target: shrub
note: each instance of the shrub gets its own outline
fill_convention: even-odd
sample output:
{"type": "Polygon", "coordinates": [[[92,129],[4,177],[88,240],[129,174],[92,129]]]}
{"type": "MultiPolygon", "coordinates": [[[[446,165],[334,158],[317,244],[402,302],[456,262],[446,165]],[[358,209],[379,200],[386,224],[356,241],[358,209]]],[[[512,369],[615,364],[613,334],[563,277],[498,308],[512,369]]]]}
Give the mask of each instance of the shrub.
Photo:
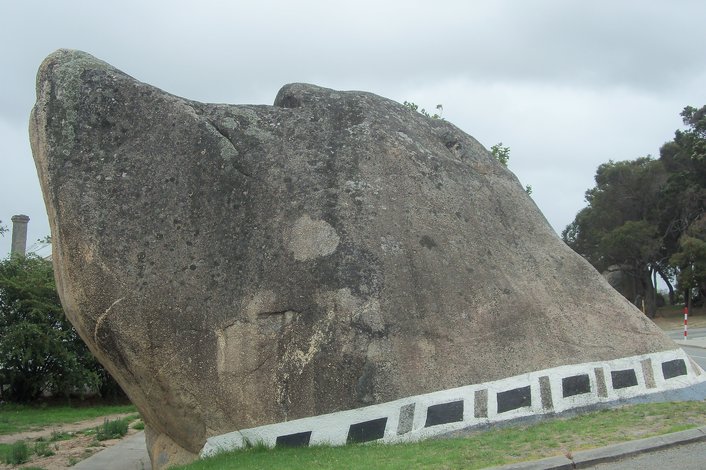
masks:
{"type": "Polygon", "coordinates": [[[37,441],[34,445],[34,453],[41,457],[46,457],[54,455],[54,453],[51,449],[48,442],[44,441],[37,441]]]}
{"type": "Polygon", "coordinates": [[[12,465],[18,465],[27,462],[29,458],[29,449],[24,441],[18,441],[11,445],[8,453],[5,458],[5,463],[12,465]]]}
{"type": "Polygon", "coordinates": [[[103,424],[96,429],[96,439],[100,441],[118,438],[125,436],[128,430],[128,421],[124,419],[110,420],[105,419],[103,424]]]}

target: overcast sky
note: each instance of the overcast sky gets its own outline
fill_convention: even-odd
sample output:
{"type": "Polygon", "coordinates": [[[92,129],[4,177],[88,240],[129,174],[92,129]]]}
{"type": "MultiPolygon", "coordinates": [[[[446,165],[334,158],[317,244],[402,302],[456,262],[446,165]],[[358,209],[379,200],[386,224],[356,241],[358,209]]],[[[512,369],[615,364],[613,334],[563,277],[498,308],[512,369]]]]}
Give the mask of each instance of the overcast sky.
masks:
{"type": "MultiPolygon", "coordinates": [[[[582,1],[441,1],[214,1],[64,1],[0,0],[0,220],[9,227],[12,214],[30,215],[29,243],[50,233],[26,131],[34,99],[35,72],[45,56],[59,48],[82,49],[139,79],[182,97],[208,102],[271,104],[279,88],[287,82],[306,82],[337,89],[369,91],[399,101],[412,101],[429,110],[443,103],[444,117],[488,147],[500,141],[511,148],[510,167],[524,184],[532,184],[534,200],[557,232],[561,231],[584,205],[584,191],[592,186],[596,167],[607,160],[625,160],[658,153],[659,148],[681,125],[679,113],[685,105],[706,105],[706,2],[700,0],[582,1]]],[[[0,258],[9,253],[10,236],[0,239],[0,258]]]]}

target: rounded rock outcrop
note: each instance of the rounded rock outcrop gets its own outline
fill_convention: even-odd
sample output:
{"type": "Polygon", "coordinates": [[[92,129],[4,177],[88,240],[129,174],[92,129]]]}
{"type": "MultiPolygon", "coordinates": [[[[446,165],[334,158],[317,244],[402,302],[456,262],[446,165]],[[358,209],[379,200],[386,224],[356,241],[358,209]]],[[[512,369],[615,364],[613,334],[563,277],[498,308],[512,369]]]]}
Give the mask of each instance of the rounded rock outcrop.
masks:
{"type": "Polygon", "coordinates": [[[37,101],[31,117],[31,142],[51,225],[56,279],[66,314],[94,353],[132,398],[148,424],[155,467],[196,456],[211,435],[341,411],[569,364],[608,360],[674,349],[675,345],[558,238],[516,178],[474,139],[446,121],[430,119],[371,93],[337,91],[306,84],[285,85],[272,106],[205,104],[180,98],[138,81],[85,53],[61,49],[48,57],[38,70],[37,101]]]}

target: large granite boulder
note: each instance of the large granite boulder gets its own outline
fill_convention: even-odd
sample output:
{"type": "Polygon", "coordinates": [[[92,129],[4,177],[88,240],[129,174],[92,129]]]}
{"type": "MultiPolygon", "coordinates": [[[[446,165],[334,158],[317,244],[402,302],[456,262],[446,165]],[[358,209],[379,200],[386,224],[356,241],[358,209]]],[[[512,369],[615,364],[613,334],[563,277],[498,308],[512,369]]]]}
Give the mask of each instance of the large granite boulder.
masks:
{"type": "MultiPolygon", "coordinates": [[[[143,83],[81,51],[59,50],[44,60],[37,77],[37,102],[31,117],[31,142],[51,225],[56,279],[66,313],[90,348],[122,386],[145,417],[154,467],[194,458],[211,436],[314,417],[361,409],[474,384],[488,383],[572,364],[594,364],[677,349],[674,344],[558,238],[513,174],[471,137],[444,120],[429,119],[397,103],[369,93],[336,91],[305,84],[288,84],[279,91],[273,106],[205,104],[180,98],[143,83]]],[[[466,424],[470,415],[490,421],[505,411],[492,389],[475,392],[475,412],[446,409],[466,424]]],[[[411,419],[409,406],[393,418],[397,429],[383,428],[385,438],[438,424],[431,407],[424,417],[411,419]]],[[[543,399],[519,403],[530,410],[547,409],[546,393],[560,390],[546,381],[525,388],[543,399]]],[[[637,369],[638,386],[650,388],[649,373],[637,369]]],[[[607,385],[592,375],[588,384],[600,393],[607,385]]],[[[349,430],[363,441],[371,426],[349,430]]],[[[689,377],[699,371],[684,359],[689,377]]]]}

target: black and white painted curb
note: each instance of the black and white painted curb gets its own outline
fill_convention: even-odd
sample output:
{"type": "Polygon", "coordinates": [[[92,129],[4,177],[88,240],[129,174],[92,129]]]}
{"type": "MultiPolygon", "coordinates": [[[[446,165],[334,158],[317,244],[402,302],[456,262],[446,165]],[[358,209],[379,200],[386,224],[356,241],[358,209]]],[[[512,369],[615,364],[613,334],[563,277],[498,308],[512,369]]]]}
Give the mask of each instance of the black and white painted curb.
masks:
{"type": "Polygon", "coordinates": [[[537,415],[561,412],[577,408],[624,400],[659,393],[679,390],[706,382],[706,373],[680,349],[605,361],[561,366],[480,384],[476,384],[409,397],[366,407],[245,429],[209,438],[201,452],[202,457],[213,455],[219,452],[242,447],[247,443],[260,443],[270,446],[304,446],[321,444],[338,445],[354,442],[379,441],[389,443],[418,440],[467,428],[537,415]]]}

